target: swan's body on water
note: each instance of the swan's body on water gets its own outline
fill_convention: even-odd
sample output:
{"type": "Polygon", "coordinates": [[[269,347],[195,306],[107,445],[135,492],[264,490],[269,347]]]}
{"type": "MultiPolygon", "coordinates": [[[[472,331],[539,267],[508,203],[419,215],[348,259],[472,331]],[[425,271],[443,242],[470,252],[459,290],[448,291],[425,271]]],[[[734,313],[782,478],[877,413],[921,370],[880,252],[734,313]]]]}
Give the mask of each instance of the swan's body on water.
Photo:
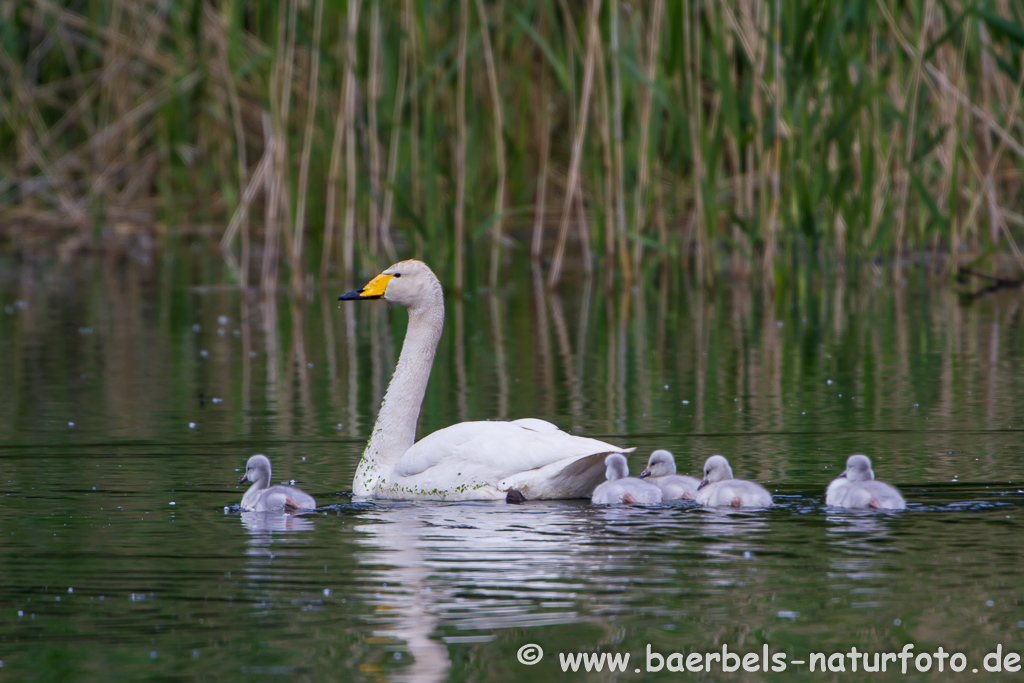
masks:
{"type": "Polygon", "coordinates": [[[403,348],[368,443],[357,468],[353,484],[355,496],[412,500],[503,500],[512,492],[519,492],[527,499],[586,498],[605,478],[604,458],[610,453],[627,453],[633,451],[594,439],[570,435],[545,420],[529,418],[506,422],[466,422],[447,427],[416,441],[416,425],[444,321],[444,304],[441,284],[427,265],[410,259],[391,266],[362,288],[340,296],[341,300],[384,299],[408,308],[409,322],[403,348]]]}
{"type": "Polygon", "coordinates": [[[695,500],[700,481],[696,478],[678,474],[673,453],[663,449],[658,449],[651,453],[647,466],[638,477],[656,486],[661,490],[664,500],[695,500]]]}
{"type": "Polygon", "coordinates": [[[772,497],[764,487],[752,481],[735,479],[728,461],[722,455],[713,455],[705,462],[704,477],[698,488],[696,501],[704,506],[719,507],[766,507],[772,505],[772,497]]]}
{"type": "Polygon", "coordinates": [[[296,487],[281,485],[270,486],[272,469],[269,459],[265,455],[257,454],[248,459],[245,473],[238,483],[252,482],[252,486],[244,494],[241,504],[242,511],[252,512],[275,511],[291,512],[316,508],[316,503],[313,497],[296,487]]]}
{"type": "Polygon", "coordinates": [[[848,508],[865,508],[903,510],[906,506],[905,500],[896,488],[886,483],[875,480],[870,460],[866,455],[856,454],[848,457],[846,470],[830,483],[826,492],[826,505],[848,508]]]}
{"type": "Polygon", "coordinates": [[[592,503],[617,505],[624,504],[634,504],[647,505],[660,503],[663,499],[662,491],[656,486],[648,483],[638,478],[631,478],[628,474],[628,466],[625,456],[618,454],[612,454],[607,456],[605,460],[606,472],[606,481],[598,486],[594,491],[592,497],[592,503]]]}

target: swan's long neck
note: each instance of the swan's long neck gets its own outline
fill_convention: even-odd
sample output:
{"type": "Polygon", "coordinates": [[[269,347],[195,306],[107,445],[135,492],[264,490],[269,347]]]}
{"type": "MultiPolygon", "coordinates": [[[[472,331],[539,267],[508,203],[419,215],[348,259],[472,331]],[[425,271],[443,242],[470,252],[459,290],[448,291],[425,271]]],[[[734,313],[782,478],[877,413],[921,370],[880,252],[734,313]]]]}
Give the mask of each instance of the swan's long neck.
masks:
{"type": "Polygon", "coordinates": [[[399,360],[383,401],[369,441],[358,466],[353,485],[355,496],[371,496],[377,486],[388,483],[387,477],[403,454],[415,443],[417,422],[438,343],[443,329],[444,315],[443,299],[439,292],[428,304],[409,309],[409,323],[399,360]]]}

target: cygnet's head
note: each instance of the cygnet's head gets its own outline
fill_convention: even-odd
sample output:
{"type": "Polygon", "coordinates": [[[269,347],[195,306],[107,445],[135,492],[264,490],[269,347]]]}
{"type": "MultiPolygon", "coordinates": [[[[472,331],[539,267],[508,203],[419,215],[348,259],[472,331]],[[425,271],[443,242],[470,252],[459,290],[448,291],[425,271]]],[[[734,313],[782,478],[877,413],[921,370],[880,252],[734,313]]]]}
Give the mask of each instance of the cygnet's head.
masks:
{"type": "Polygon", "coordinates": [[[383,299],[404,306],[411,310],[424,306],[432,306],[443,301],[441,284],[431,269],[421,261],[412,259],[397,263],[389,267],[363,287],[340,296],[339,300],[383,299]]]}
{"type": "Polygon", "coordinates": [[[676,473],[676,466],[673,454],[665,449],[659,449],[652,452],[646,468],[639,474],[639,478],[668,476],[676,473]]]}
{"type": "Polygon", "coordinates": [[[856,454],[849,457],[846,464],[846,470],[838,476],[845,477],[849,480],[856,482],[874,480],[874,475],[871,466],[870,460],[866,455],[860,454],[856,454]]]}
{"type": "Polygon", "coordinates": [[[704,467],[704,477],[699,486],[698,490],[709,484],[734,478],[733,473],[729,464],[725,457],[716,454],[708,458],[704,467]]]}
{"type": "Polygon", "coordinates": [[[606,470],[606,479],[609,481],[628,477],[628,465],[625,456],[618,454],[611,454],[605,458],[606,470]]]}
{"type": "Polygon", "coordinates": [[[263,482],[265,485],[269,485],[271,478],[271,464],[268,458],[262,454],[257,454],[250,457],[247,462],[245,475],[239,480],[239,484],[249,482],[255,484],[263,482]]]}

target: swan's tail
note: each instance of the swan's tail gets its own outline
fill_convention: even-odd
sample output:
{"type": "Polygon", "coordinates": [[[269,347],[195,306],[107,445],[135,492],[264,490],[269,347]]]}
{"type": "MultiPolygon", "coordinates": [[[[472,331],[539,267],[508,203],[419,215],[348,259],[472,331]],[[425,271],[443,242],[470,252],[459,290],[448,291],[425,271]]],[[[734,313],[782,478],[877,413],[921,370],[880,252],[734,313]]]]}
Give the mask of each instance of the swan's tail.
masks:
{"type": "Polygon", "coordinates": [[[527,499],[557,499],[590,498],[595,488],[606,480],[605,458],[609,455],[615,453],[626,455],[636,449],[630,448],[596,453],[569,461],[563,460],[513,476],[499,483],[499,489],[504,490],[515,489],[521,491],[527,499]]]}

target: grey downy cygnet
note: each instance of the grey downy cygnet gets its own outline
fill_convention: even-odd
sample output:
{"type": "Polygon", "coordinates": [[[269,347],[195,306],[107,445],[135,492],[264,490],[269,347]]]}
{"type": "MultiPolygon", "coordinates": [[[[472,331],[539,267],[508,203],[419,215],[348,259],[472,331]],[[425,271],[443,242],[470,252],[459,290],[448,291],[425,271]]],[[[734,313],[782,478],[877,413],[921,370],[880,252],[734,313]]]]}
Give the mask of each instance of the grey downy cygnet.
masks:
{"type": "Polygon", "coordinates": [[[694,500],[701,480],[695,478],[677,474],[675,459],[672,453],[662,448],[651,452],[647,466],[637,477],[644,479],[657,486],[662,492],[663,500],[694,500]]]}
{"type": "Polygon", "coordinates": [[[628,466],[625,456],[618,454],[611,454],[605,459],[607,480],[596,487],[592,495],[592,504],[637,504],[646,505],[660,503],[662,499],[662,492],[658,487],[636,478],[628,477],[628,466]]]}
{"type": "Polygon", "coordinates": [[[293,512],[316,508],[316,503],[313,497],[296,487],[281,485],[270,486],[271,478],[271,463],[265,455],[255,454],[247,462],[245,475],[239,480],[239,484],[251,482],[252,486],[244,494],[241,504],[242,511],[274,511],[293,512]]]}
{"type": "Polygon", "coordinates": [[[845,471],[829,484],[826,493],[826,505],[847,508],[868,508],[894,510],[903,510],[906,506],[905,501],[897,489],[891,485],[875,480],[870,460],[866,455],[856,454],[848,458],[845,471]]]}
{"type": "Polygon", "coordinates": [[[696,500],[703,505],[713,507],[764,507],[772,505],[772,495],[762,486],[752,481],[735,479],[728,461],[722,455],[712,455],[706,462],[704,468],[704,478],[699,485],[696,500]]]}

